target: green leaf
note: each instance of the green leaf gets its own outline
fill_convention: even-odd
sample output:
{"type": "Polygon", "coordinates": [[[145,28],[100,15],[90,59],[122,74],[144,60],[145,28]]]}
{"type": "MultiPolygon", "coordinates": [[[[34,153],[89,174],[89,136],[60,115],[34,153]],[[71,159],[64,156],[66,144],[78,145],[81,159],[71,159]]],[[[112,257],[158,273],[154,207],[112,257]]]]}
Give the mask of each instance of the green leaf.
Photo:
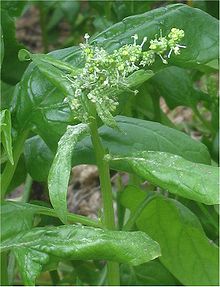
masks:
{"type": "Polygon", "coordinates": [[[22,154],[19,159],[13,176],[11,180],[6,193],[8,193],[12,192],[15,188],[19,186],[25,182],[25,179],[27,175],[27,171],[25,163],[24,155],[22,154]]]}
{"type": "Polygon", "coordinates": [[[55,155],[46,144],[39,136],[35,136],[30,138],[25,142],[24,151],[25,161],[28,172],[34,180],[41,182],[46,182],[47,180],[49,171],[55,155]]]}
{"type": "MultiPolygon", "coordinates": [[[[66,74],[51,64],[51,56],[41,55],[31,55],[36,58],[37,63],[41,70],[35,65],[31,64],[28,68],[19,87],[16,90],[14,94],[18,96],[18,100],[16,114],[16,119],[19,127],[23,127],[29,125],[35,125],[38,134],[46,141],[50,142],[53,150],[56,150],[57,144],[58,141],[65,131],[67,125],[73,123],[74,116],[72,113],[68,104],[63,102],[65,96],[71,92],[71,88],[66,78],[65,79],[66,74]]],[[[55,57],[54,61],[57,66],[56,58],[65,58],[68,51],[69,59],[74,55],[74,51],[80,50],[72,47],[69,49],[63,49],[62,52],[58,51],[51,53],[55,57]]],[[[27,51],[21,50],[19,56],[25,58],[30,56],[27,51]]],[[[72,62],[70,59],[69,63],[79,63],[75,58],[72,62]]],[[[66,67],[65,63],[62,64],[66,67]]]]}
{"type": "Polygon", "coordinates": [[[121,45],[130,43],[131,36],[138,33],[140,43],[144,36],[146,36],[152,40],[161,28],[164,35],[165,35],[174,27],[179,28],[184,30],[185,36],[182,41],[187,48],[181,50],[181,54],[176,56],[173,54],[168,62],[176,66],[203,69],[207,67],[211,61],[218,58],[218,41],[217,37],[218,33],[218,20],[201,10],[192,8],[186,5],[178,4],[174,4],[152,10],[143,14],[131,16],[124,19],[120,22],[112,26],[98,35],[94,40],[99,44],[111,51],[118,49],[121,45]],[[185,20],[187,16],[188,21],[185,20]]]}
{"type": "Polygon", "coordinates": [[[135,174],[153,184],[180,196],[210,205],[217,204],[219,203],[218,184],[218,167],[191,162],[179,156],[168,153],[155,151],[147,151],[135,154],[128,157],[113,157],[112,160],[121,162],[121,166],[125,163],[125,171],[128,164],[135,174]]]}
{"type": "MultiPolygon", "coordinates": [[[[14,235],[16,235],[21,231],[25,230],[30,229],[34,214],[35,215],[40,215],[52,217],[57,217],[56,213],[54,209],[43,206],[43,202],[38,202],[39,205],[20,202],[6,201],[1,202],[1,212],[2,228],[1,232],[2,240],[4,240],[14,235]],[[18,216],[14,216],[16,213],[18,216]]],[[[95,227],[100,227],[101,223],[97,221],[88,218],[84,216],[71,213],[67,213],[67,218],[69,223],[76,223],[90,226],[95,227]]],[[[55,221],[59,224],[61,222],[58,220],[55,221]]],[[[42,221],[43,222],[45,223],[47,221],[42,221]]]]}
{"type": "MultiPolygon", "coordinates": [[[[115,119],[120,131],[114,130],[105,126],[102,127],[98,130],[105,148],[113,155],[119,155],[128,156],[132,153],[140,151],[153,150],[163,151],[180,155],[191,161],[209,164],[210,162],[210,157],[206,147],[202,144],[192,139],[183,133],[154,122],[150,122],[138,119],[134,119],[126,117],[118,116],[115,119]]],[[[26,141],[24,151],[26,164],[29,172],[34,179],[40,181],[46,181],[51,163],[53,159],[53,152],[39,136],[35,136],[26,141]]],[[[85,163],[95,164],[95,158],[92,145],[90,138],[86,138],[77,144],[73,154],[72,164],[75,165],[85,163]]],[[[111,168],[120,169],[120,165],[116,163],[112,163],[111,168]]]]}
{"type": "Polygon", "coordinates": [[[14,104],[13,100],[15,101],[12,96],[13,96],[13,91],[14,93],[15,86],[9,85],[1,81],[0,83],[1,85],[1,109],[8,109],[10,110],[14,104]]]}
{"type": "MultiPolygon", "coordinates": [[[[1,21],[3,37],[4,45],[4,56],[2,64],[2,69],[1,71],[2,79],[5,83],[10,84],[16,84],[21,78],[27,66],[27,63],[21,63],[18,59],[17,55],[19,50],[23,48],[24,48],[24,46],[20,44],[18,44],[16,39],[15,36],[15,29],[14,18],[10,17],[7,10],[2,9],[1,12],[1,21]]],[[[12,1],[7,1],[7,3],[11,2],[12,1]]],[[[11,11],[10,9],[9,12],[11,11]]]]}
{"type": "Polygon", "coordinates": [[[155,88],[159,93],[165,100],[170,109],[183,105],[188,107],[195,108],[198,102],[202,100],[211,102],[209,95],[197,90],[193,86],[193,82],[187,70],[176,67],[168,67],[155,75],[151,80],[155,88]]]}
{"type": "Polygon", "coordinates": [[[120,201],[123,206],[128,207],[129,207],[131,211],[131,215],[134,211],[136,211],[139,206],[141,202],[143,202],[147,195],[146,192],[136,186],[130,185],[128,185],[123,191],[120,197],[120,201]]]}
{"type": "Polygon", "coordinates": [[[159,285],[166,286],[176,286],[180,285],[176,278],[163,266],[158,259],[154,259],[156,260],[150,261],[141,265],[137,266],[122,265],[120,270],[121,276],[121,285],[132,286],[143,286],[141,285],[148,286],[161,286],[159,285]]]}
{"type": "Polygon", "coordinates": [[[68,184],[71,170],[71,164],[72,152],[77,142],[87,134],[88,130],[88,126],[85,124],[79,124],[75,126],[68,126],[65,134],[63,135],[58,144],[58,148],[49,173],[48,180],[48,186],[50,198],[52,204],[55,210],[62,221],[66,224],[67,218],[67,198],[66,200],[68,184]]]}
{"type": "MultiPolygon", "coordinates": [[[[210,156],[206,147],[206,146],[199,142],[192,139],[184,133],[162,125],[158,123],[132,118],[121,116],[116,116],[115,119],[119,128],[122,132],[103,126],[99,130],[99,134],[102,140],[104,147],[108,150],[111,155],[129,156],[133,153],[140,151],[158,151],[167,152],[181,156],[190,161],[201,163],[210,164],[210,156]]],[[[88,136],[80,142],[76,147],[73,154],[74,158],[73,164],[89,163],[94,164],[95,162],[95,158],[92,146],[91,140],[88,136]]],[[[120,169],[120,164],[115,162],[110,166],[113,168],[120,169]]]]}
{"type": "MultiPolygon", "coordinates": [[[[140,15],[132,16],[125,19],[123,21],[112,26],[94,38],[98,45],[102,45],[110,52],[122,46],[122,45],[131,43],[131,36],[137,33],[141,41],[143,37],[147,35],[149,39],[153,38],[161,28],[165,35],[172,27],[182,28],[185,32],[184,44],[188,47],[182,51],[181,55],[176,56],[172,54],[171,64],[183,67],[196,67],[200,69],[205,68],[210,62],[218,58],[218,41],[217,37],[218,21],[214,18],[200,10],[192,8],[186,5],[172,5],[165,7],[159,8],[140,15]],[[188,21],[184,21],[187,16],[188,21]]],[[[62,103],[64,98],[65,93],[60,93],[39,70],[36,66],[30,65],[23,77],[18,97],[17,119],[19,126],[23,127],[28,124],[36,126],[37,132],[46,142],[55,149],[57,145],[50,139],[54,138],[56,143],[62,135],[67,125],[73,122],[70,110],[67,104],[62,103]]],[[[74,47],[60,50],[50,53],[51,56],[64,61],[78,68],[82,67],[83,61],[81,57],[81,49],[74,47]]],[[[160,68],[166,68],[161,64],[160,68]]],[[[50,77],[56,81],[56,77],[50,77]]],[[[46,73],[46,67],[44,72],[46,73]]]]}
{"type": "Polygon", "coordinates": [[[23,0],[22,1],[18,0],[11,1],[9,0],[3,0],[1,4],[1,8],[6,10],[11,17],[17,17],[21,15],[25,5],[26,5],[27,1],[23,0]]]}
{"type": "Polygon", "coordinates": [[[14,202],[2,202],[0,211],[1,213],[1,241],[3,241],[11,237],[13,237],[20,233],[20,232],[25,231],[31,229],[33,222],[33,218],[35,211],[35,210],[28,205],[28,206],[24,205],[14,202]]]}
{"type": "Polygon", "coordinates": [[[0,46],[1,44],[0,49],[0,60],[1,66],[3,61],[4,55],[4,42],[2,34],[2,28],[0,25],[0,29],[1,41],[0,46]]]}
{"type": "Polygon", "coordinates": [[[140,230],[144,231],[160,244],[162,252],[162,256],[160,260],[169,271],[183,284],[187,286],[192,285],[218,285],[218,247],[206,237],[206,236],[197,217],[188,209],[180,203],[175,200],[162,197],[157,197],[149,203],[139,218],[136,223],[140,230]]]}
{"type": "Polygon", "coordinates": [[[17,236],[8,240],[1,242],[1,248],[3,252],[10,249],[14,251],[18,264],[19,270],[26,285],[34,285],[36,277],[38,276],[42,268],[42,266],[48,263],[51,256],[54,256],[58,258],[66,258],[74,260],[105,260],[114,261],[122,263],[128,263],[132,265],[138,265],[146,262],[160,256],[160,250],[159,245],[144,233],[139,231],[135,232],[112,231],[80,226],[70,226],[35,228],[28,232],[22,232],[17,236]]]}
{"type": "Polygon", "coordinates": [[[4,110],[0,111],[0,123],[1,139],[3,146],[7,154],[8,158],[12,165],[14,164],[13,157],[12,146],[11,127],[11,115],[9,110],[4,110]]]}
{"type": "MultiPolygon", "coordinates": [[[[162,125],[158,123],[120,116],[114,117],[120,131],[104,126],[98,129],[104,146],[110,153],[112,155],[128,156],[132,153],[150,150],[167,152],[179,155],[190,161],[201,163],[210,164],[210,157],[206,146],[199,142],[192,139],[184,133],[162,125]]],[[[53,159],[53,154],[50,147],[38,136],[36,136],[27,140],[25,144],[25,159],[28,169],[28,171],[34,179],[45,181],[47,177],[51,163],[53,159]]],[[[96,164],[93,148],[90,137],[87,137],[78,143],[73,151],[72,165],[83,164],[81,163],[96,164]]],[[[120,169],[120,165],[113,161],[111,168],[116,169],[120,169]]]]}

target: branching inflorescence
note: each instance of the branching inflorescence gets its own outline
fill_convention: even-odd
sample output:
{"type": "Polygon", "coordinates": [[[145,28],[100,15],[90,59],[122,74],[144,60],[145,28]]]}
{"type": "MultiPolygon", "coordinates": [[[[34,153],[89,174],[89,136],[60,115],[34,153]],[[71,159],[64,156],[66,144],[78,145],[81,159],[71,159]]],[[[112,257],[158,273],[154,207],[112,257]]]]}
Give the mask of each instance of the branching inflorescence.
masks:
{"type": "MultiPolygon", "coordinates": [[[[89,44],[89,35],[85,33],[85,43],[81,44],[82,54],[85,60],[85,65],[80,73],[71,77],[67,76],[74,90],[74,95],[70,99],[70,105],[73,110],[77,111],[78,115],[83,115],[85,121],[86,114],[85,111],[82,107],[82,99],[84,95],[96,106],[102,106],[110,112],[114,112],[118,104],[117,99],[113,92],[110,96],[106,96],[106,89],[113,88],[127,89],[134,93],[138,92],[130,90],[130,89],[127,81],[127,77],[136,71],[141,69],[154,63],[157,55],[159,56],[164,64],[167,64],[172,52],[177,55],[180,53],[180,48],[185,48],[185,46],[178,44],[184,36],[184,31],[173,27],[167,36],[163,37],[161,31],[159,38],[156,35],[155,39],[150,41],[149,51],[143,51],[143,47],[148,37],[144,37],[141,44],[137,44],[138,36],[137,34],[133,35],[133,44],[127,44],[116,50],[110,55],[104,48],[89,44]]],[[[96,109],[99,115],[99,108],[96,109]]]]}

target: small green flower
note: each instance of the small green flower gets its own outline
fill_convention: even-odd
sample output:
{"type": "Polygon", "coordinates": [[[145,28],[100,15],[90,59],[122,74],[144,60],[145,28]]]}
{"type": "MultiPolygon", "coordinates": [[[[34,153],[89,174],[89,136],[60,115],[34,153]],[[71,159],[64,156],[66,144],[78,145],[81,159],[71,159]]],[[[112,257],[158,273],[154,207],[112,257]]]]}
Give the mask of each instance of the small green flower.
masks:
{"type": "MultiPolygon", "coordinates": [[[[115,97],[114,93],[108,92],[108,89],[117,89],[122,88],[127,91],[137,94],[138,91],[133,91],[128,87],[127,77],[142,67],[150,66],[154,63],[157,55],[160,57],[164,64],[168,63],[165,58],[170,58],[172,51],[177,55],[180,53],[180,48],[186,47],[179,45],[179,41],[184,37],[184,31],[173,27],[167,37],[163,37],[161,31],[160,37],[150,41],[149,51],[143,51],[143,47],[147,40],[145,36],[141,44],[137,44],[138,39],[138,35],[136,34],[132,36],[133,40],[133,44],[127,44],[114,51],[111,55],[104,48],[89,44],[89,35],[85,33],[85,43],[80,44],[82,51],[82,56],[85,60],[85,64],[80,74],[74,76],[68,75],[66,77],[69,81],[71,86],[74,90],[74,94],[69,96],[69,102],[71,107],[83,121],[87,121],[89,116],[89,112],[84,105],[84,96],[96,106],[97,112],[102,120],[105,121],[104,116],[111,115],[110,113],[114,112],[118,104],[117,98],[115,97]],[[168,56],[166,53],[170,49],[168,56]]],[[[113,118],[105,122],[112,124],[114,122],[113,118]]]]}
{"type": "Polygon", "coordinates": [[[186,48],[186,46],[180,45],[179,42],[181,41],[185,34],[183,30],[175,28],[172,28],[170,33],[168,35],[168,44],[170,48],[169,55],[168,53],[168,57],[169,59],[173,51],[175,55],[181,54],[180,53],[180,48],[186,48]]]}

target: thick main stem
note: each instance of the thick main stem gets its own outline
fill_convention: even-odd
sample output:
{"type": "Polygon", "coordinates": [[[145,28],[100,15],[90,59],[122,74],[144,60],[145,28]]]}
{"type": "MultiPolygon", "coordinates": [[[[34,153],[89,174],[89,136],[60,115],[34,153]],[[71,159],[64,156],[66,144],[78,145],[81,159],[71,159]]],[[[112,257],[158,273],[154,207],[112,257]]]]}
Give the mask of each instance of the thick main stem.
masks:
{"type": "MultiPolygon", "coordinates": [[[[104,216],[103,221],[104,219],[104,224],[107,229],[114,230],[116,229],[115,224],[113,204],[112,190],[111,185],[109,166],[108,162],[104,159],[105,151],[99,136],[98,131],[96,120],[95,118],[91,118],[90,124],[89,124],[92,141],[95,153],[97,166],[98,166],[100,180],[100,184],[102,196],[103,204],[104,216]]],[[[108,285],[120,285],[119,270],[119,264],[114,262],[107,262],[107,273],[108,285]]]]}

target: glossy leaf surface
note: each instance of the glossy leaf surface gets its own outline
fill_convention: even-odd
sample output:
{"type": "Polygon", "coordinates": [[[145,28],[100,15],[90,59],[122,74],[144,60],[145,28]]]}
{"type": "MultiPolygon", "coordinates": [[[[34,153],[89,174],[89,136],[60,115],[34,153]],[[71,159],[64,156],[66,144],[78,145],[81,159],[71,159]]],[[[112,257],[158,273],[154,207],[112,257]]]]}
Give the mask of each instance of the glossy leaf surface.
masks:
{"type": "Polygon", "coordinates": [[[62,221],[66,223],[67,219],[67,191],[70,174],[71,170],[71,166],[72,152],[76,144],[79,140],[85,136],[88,131],[88,126],[84,124],[79,124],[75,126],[68,126],[65,134],[63,135],[58,144],[58,148],[49,173],[48,180],[48,186],[50,198],[52,204],[55,210],[62,221]]]}
{"type": "Polygon", "coordinates": [[[160,29],[162,29],[163,34],[166,35],[172,27],[180,28],[184,30],[185,34],[182,44],[186,45],[187,49],[182,50],[180,55],[176,56],[172,56],[169,62],[175,65],[185,67],[195,67],[199,68],[208,65],[212,61],[218,58],[218,42],[217,38],[218,30],[218,20],[201,10],[192,8],[186,5],[177,4],[167,6],[155,9],[146,13],[125,18],[123,21],[116,24],[99,34],[94,40],[103,45],[112,51],[118,48],[123,44],[128,43],[132,35],[137,34],[141,41],[145,35],[151,40],[157,34],[160,29]],[[188,21],[185,20],[187,16],[188,21]]]}
{"type": "MultiPolygon", "coordinates": [[[[162,125],[158,123],[143,120],[120,116],[116,116],[115,119],[120,130],[118,131],[105,126],[99,127],[99,131],[104,147],[109,150],[110,155],[119,155],[128,156],[132,153],[143,151],[151,150],[167,152],[179,155],[190,161],[208,164],[210,163],[210,157],[206,146],[199,142],[192,139],[185,134],[174,129],[162,125]]],[[[53,157],[53,152],[39,136],[35,136],[35,137],[28,139],[25,145],[25,159],[27,164],[28,170],[34,179],[42,181],[46,180],[53,157]],[[44,166],[44,169],[42,173],[42,166],[44,166]],[[33,164],[33,158],[35,159],[33,164]]],[[[87,137],[77,144],[73,152],[72,164],[73,166],[84,163],[91,164],[95,164],[95,157],[91,141],[89,137],[87,137]]],[[[120,165],[113,161],[111,167],[114,169],[120,169],[120,165]]]]}
{"type": "Polygon", "coordinates": [[[11,239],[1,242],[2,251],[13,249],[16,256],[20,272],[25,283],[29,285],[33,285],[43,266],[49,262],[50,256],[54,256],[57,258],[66,258],[74,260],[108,260],[123,263],[128,263],[132,265],[138,265],[160,256],[160,250],[159,245],[144,233],[139,231],[135,232],[111,231],[80,226],[67,226],[42,228],[37,228],[25,233],[21,233],[17,236],[11,239]]]}
{"type": "Polygon", "coordinates": [[[9,110],[2,110],[0,113],[0,125],[1,137],[1,141],[7,154],[8,158],[12,165],[13,164],[14,164],[13,158],[12,145],[11,126],[11,115],[9,110]]]}
{"type": "Polygon", "coordinates": [[[24,153],[26,165],[29,173],[33,179],[40,182],[47,181],[48,174],[55,154],[51,151],[44,141],[38,136],[35,136],[30,138],[25,142],[24,153]]]}
{"type": "MultiPolygon", "coordinates": [[[[118,126],[122,132],[120,132],[104,126],[99,129],[99,133],[101,137],[103,144],[109,151],[110,155],[116,155],[125,156],[138,151],[149,151],[147,150],[167,152],[181,156],[190,161],[209,164],[210,162],[210,157],[207,148],[201,143],[192,139],[185,134],[174,129],[162,125],[158,123],[122,116],[116,116],[116,121],[118,126]]],[[[74,154],[74,159],[73,164],[86,163],[94,163],[95,161],[90,138],[85,138],[77,145],[74,154]]],[[[112,167],[120,167],[116,164],[112,163],[112,167]]]]}
{"type": "Polygon", "coordinates": [[[23,204],[19,204],[15,202],[3,202],[2,201],[0,210],[1,214],[1,239],[2,241],[7,239],[13,236],[15,236],[19,233],[26,230],[31,229],[33,221],[33,218],[35,211],[34,209],[27,206],[23,204]]]}
{"type": "MultiPolygon", "coordinates": [[[[131,43],[131,36],[137,33],[141,41],[145,35],[151,40],[156,35],[161,28],[165,35],[172,27],[184,29],[185,33],[184,43],[187,47],[181,54],[176,57],[172,55],[171,64],[183,67],[197,67],[202,69],[211,61],[217,59],[218,51],[217,36],[218,23],[216,19],[202,11],[185,5],[172,5],[164,7],[139,15],[129,17],[107,29],[107,30],[101,33],[93,39],[98,45],[102,45],[110,52],[119,47],[127,43],[131,43]],[[185,21],[186,16],[189,21],[185,21]]],[[[45,141],[56,149],[56,144],[51,143],[51,138],[58,140],[64,132],[66,125],[73,121],[68,105],[63,103],[65,92],[61,93],[51,84],[45,76],[41,74],[36,66],[30,65],[23,78],[22,83],[22,88],[19,93],[18,102],[17,119],[20,126],[27,124],[35,125],[38,133],[45,141]]],[[[72,47],[51,53],[55,58],[60,59],[76,67],[81,68],[83,60],[80,56],[81,52],[79,48],[72,47]]],[[[163,65],[159,68],[164,68],[167,66],[163,65]]],[[[48,64],[48,74],[50,73],[48,64]]],[[[160,58],[157,62],[160,63],[160,58]]]]}
{"type": "Polygon", "coordinates": [[[218,167],[190,162],[179,156],[163,152],[147,151],[149,152],[144,152],[128,157],[113,157],[113,160],[121,162],[121,167],[124,163],[129,165],[135,174],[151,183],[164,189],[174,194],[206,204],[211,205],[219,203],[218,167]]]}
{"type": "MultiPolygon", "coordinates": [[[[104,146],[108,149],[111,155],[121,155],[125,156],[135,152],[151,150],[167,152],[179,155],[190,161],[208,164],[210,163],[210,157],[206,146],[199,142],[192,139],[184,133],[157,123],[148,121],[121,116],[117,116],[115,119],[120,130],[120,131],[104,126],[98,129],[104,146]]],[[[27,140],[25,146],[25,159],[27,164],[28,170],[34,179],[42,181],[46,180],[53,157],[53,152],[38,135],[27,140]],[[42,173],[42,166],[44,166],[44,169],[42,173]]],[[[78,143],[73,151],[72,165],[74,166],[78,164],[95,164],[95,157],[91,141],[89,136],[78,143]]],[[[120,165],[113,161],[111,167],[114,169],[120,169],[120,165]]]]}
{"type": "MultiPolygon", "coordinates": [[[[5,82],[9,84],[16,84],[21,78],[27,66],[27,63],[21,63],[18,59],[17,55],[19,50],[24,47],[24,46],[18,43],[15,36],[15,26],[14,19],[10,16],[9,16],[8,12],[12,14],[14,17],[13,13],[20,13],[17,11],[12,12],[14,7],[16,9],[15,5],[11,5],[9,4],[14,2],[10,1],[6,1],[9,6],[13,6],[13,7],[1,10],[1,20],[2,30],[4,45],[4,58],[3,58],[1,74],[2,75],[1,79],[5,82]]],[[[4,0],[3,3],[5,2],[4,0]]],[[[22,2],[24,1],[19,1],[22,2]]],[[[6,6],[8,5],[3,5],[6,6]]]]}
{"type": "Polygon", "coordinates": [[[157,197],[148,204],[136,223],[139,229],[150,235],[153,239],[158,241],[161,247],[162,255],[159,259],[169,271],[184,285],[218,285],[218,249],[216,245],[207,238],[197,217],[187,208],[175,200],[162,197],[157,197]]]}
{"type": "Polygon", "coordinates": [[[177,279],[170,273],[158,259],[154,259],[156,260],[150,261],[141,265],[137,266],[122,265],[121,268],[121,285],[132,286],[167,286],[167,285],[171,286],[175,286],[179,285],[179,283],[177,279]]]}
{"type": "Polygon", "coordinates": [[[211,102],[209,95],[195,89],[193,85],[193,82],[189,73],[187,70],[177,67],[169,67],[157,73],[153,79],[152,77],[152,82],[155,88],[159,93],[160,96],[164,97],[168,106],[172,109],[178,106],[182,105],[193,108],[196,107],[197,103],[202,100],[207,102],[211,102]]]}

